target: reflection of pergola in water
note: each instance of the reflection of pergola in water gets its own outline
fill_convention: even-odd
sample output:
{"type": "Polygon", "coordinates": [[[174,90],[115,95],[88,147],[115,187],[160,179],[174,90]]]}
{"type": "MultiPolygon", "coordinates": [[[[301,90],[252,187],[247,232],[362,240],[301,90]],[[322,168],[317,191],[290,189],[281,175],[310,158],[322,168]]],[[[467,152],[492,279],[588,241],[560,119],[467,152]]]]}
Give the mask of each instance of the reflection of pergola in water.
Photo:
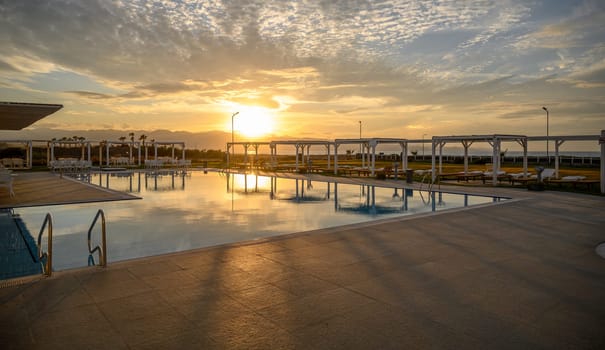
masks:
{"type": "Polygon", "coordinates": [[[371,176],[375,176],[375,169],[376,149],[379,144],[399,144],[401,148],[401,169],[407,169],[407,160],[408,140],[406,139],[392,138],[359,138],[355,139],[336,139],[334,143],[335,147],[335,160],[334,173],[337,174],[338,170],[338,147],[345,144],[354,144],[361,145],[362,149],[362,167],[366,167],[365,163],[368,162],[368,166],[371,172],[371,176]]]}

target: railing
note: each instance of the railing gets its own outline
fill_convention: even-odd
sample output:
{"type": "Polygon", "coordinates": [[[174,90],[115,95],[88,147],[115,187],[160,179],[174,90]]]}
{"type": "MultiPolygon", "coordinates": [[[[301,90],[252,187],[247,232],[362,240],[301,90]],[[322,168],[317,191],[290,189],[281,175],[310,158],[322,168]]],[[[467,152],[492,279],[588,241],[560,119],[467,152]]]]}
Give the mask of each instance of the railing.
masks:
{"type": "Polygon", "coordinates": [[[106,267],[107,263],[106,237],[106,224],[105,215],[102,209],[99,209],[88,231],[88,248],[89,254],[88,265],[90,266],[95,265],[93,254],[94,252],[98,252],[99,256],[99,266],[106,267]],[[92,249],[91,241],[91,237],[92,231],[98,220],[101,216],[101,232],[102,236],[101,241],[101,247],[98,245],[92,249]]]}
{"type": "Polygon", "coordinates": [[[43,271],[46,276],[51,276],[52,272],[52,235],[53,231],[52,226],[52,217],[50,213],[47,213],[39,233],[38,238],[38,249],[39,259],[43,264],[43,271]],[[47,252],[43,252],[42,247],[42,236],[46,227],[48,227],[47,252]]]}

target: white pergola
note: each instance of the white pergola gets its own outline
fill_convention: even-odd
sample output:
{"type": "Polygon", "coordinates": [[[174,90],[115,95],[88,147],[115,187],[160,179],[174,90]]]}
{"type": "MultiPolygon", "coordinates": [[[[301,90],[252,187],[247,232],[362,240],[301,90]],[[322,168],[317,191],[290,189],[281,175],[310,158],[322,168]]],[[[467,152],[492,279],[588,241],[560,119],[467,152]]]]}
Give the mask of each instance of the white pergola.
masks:
{"type": "MultiPolygon", "coordinates": [[[[186,157],[185,156],[185,142],[171,141],[154,141],[150,143],[153,146],[154,150],[154,159],[158,160],[157,159],[158,145],[170,145],[172,149],[171,158],[175,160],[175,146],[180,146],[182,151],[181,158],[183,161],[186,157]]],[[[139,155],[139,160],[140,158],[140,153],[139,155]]]]}
{"type": "Polygon", "coordinates": [[[14,143],[26,145],[25,146],[26,151],[25,168],[29,169],[32,167],[33,161],[33,141],[31,140],[0,140],[0,142],[5,143],[14,143]]]}
{"type": "MultiPolygon", "coordinates": [[[[109,140],[99,141],[99,163],[102,164],[102,159],[101,155],[103,146],[105,146],[106,157],[105,160],[107,166],[109,166],[111,161],[110,156],[110,149],[112,145],[128,145],[131,149],[136,147],[138,151],[137,159],[137,163],[140,167],[141,163],[141,152],[140,141],[121,141],[109,140]]],[[[128,162],[129,164],[132,163],[133,155],[129,153],[128,162]]]]}
{"type": "Polygon", "coordinates": [[[231,149],[233,146],[233,156],[235,153],[235,145],[239,145],[243,146],[244,150],[244,162],[247,163],[248,161],[248,151],[249,147],[253,147],[255,151],[255,161],[258,156],[258,151],[259,147],[265,145],[270,146],[271,142],[256,142],[248,141],[250,142],[243,141],[241,142],[231,142],[227,143],[227,166],[230,167],[230,162],[233,157],[231,154],[231,149]]]}
{"type": "Polygon", "coordinates": [[[310,160],[310,148],[313,146],[324,146],[326,150],[327,156],[327,168],[330,169],[331,167],[330,155],[331,156],[330,148],[335,143],[327,140],[285,140],[281,141],[273,141],[270,143],[271,153],[271,158],[272,162],[277,162],[277,145],[285,145],[294,146],[296,155],[295,160],[295,168],[297,172],[299,169],[299,150],[302,150],[303,156],[303,164],[308,164],[310,160]],[[306,162],[304,158],[305,154],[306,150],[306,162]]]}
{"type": "Polygon", "coordinates": [[[527,136],[521,135],[507,135],[495,134],[493,135],[477,135],[455,136],[433,136],[432,141],[431,153],[432,155],[432,178],[433,182],[436,180],[438,173],[442,173],[442,166],[443,148],[447,143],[460,142],[464,148],[464,173],[468,174],[468,151],[471,145],[476,142],[485,142],[492,146],[492,181],[494,185],[497,184],[498,171],[500,170],[501,160],[501,142],[516,142],[522,146],[523,150],[523,173],[527,174],[528,163],[527,160],[527,136]],[[436,170],[436,160],[437,146],[439,149],[439,170],[437,174],[436,170]]]}
{"type": "Polygon", "coordinates": [[[354,139],[336,139],[334,142],[335,151],[334,166],[334,174],[338,174],[338,147],[345,144],[354,144],[361,145],[362,149],[362,167],[365,167],[365,160],[367,159],[369,164],[369,168],[371,172],[371,176],[375,176],[375,170],[376,148],[379,144],[399,144],[402,150],[401,165],[404,172],[407,168],[407,157],[408,141],[407,139],[391,138],[356,138],[354,139]]]}
{"type": "MultiPolygon", "coordinates": [[[[573,135],[569,136],[539,136],[527,137],[528,141],[546,141],[550,142],[553,141],[555,145],[555,152],[554,156],[555,166],[555,176],[558,177],[559,175],[559,169],[560,159],[559,155],[560,147],[567,141],[596,141],[600,142],[600,135],[573,135]]],[[[601,167],[603,164],[603,154],[601,154],[601,167]]],[[[603,173],[603,171],[600,172],[603,173]]]]}
{"type": "Polygon", "coordinates": [[[68,146],[72,145],[75,146],[80,146],[81,152],[80,160],[91,161],[91,141],[87,141],[85,140],[81,141],[77,140],[49,140],[50,155],[47,154],[47,160],[49,165],[51,164],[50,162],[56,160],[55,155],[55,148],[57,145],[62,146],[68,146]]]}

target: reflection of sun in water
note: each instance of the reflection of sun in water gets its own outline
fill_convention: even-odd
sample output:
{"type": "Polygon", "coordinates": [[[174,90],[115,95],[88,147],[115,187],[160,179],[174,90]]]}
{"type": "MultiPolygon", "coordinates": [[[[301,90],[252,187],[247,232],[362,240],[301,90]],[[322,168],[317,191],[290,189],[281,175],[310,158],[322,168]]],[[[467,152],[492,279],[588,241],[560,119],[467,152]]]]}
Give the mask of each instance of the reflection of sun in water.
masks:
{"type": "Polygon", "coordinates": [[[247,137],[261,137],[272,133],[274,129],[274,124],[273,111],[260,107],[250,107],[242,106],[239,110],[239,114],[235,116],[234,123],[234,128],[237,133],[247,137]]]}
{"type": "Polygon", "coordinates": [[[252,191],[261,190],[266,191],[271,189],[270,177],[263,177],[252,174],[242,175],[244,174],[231,174],[234,178],[234,189],[252,191]]]}

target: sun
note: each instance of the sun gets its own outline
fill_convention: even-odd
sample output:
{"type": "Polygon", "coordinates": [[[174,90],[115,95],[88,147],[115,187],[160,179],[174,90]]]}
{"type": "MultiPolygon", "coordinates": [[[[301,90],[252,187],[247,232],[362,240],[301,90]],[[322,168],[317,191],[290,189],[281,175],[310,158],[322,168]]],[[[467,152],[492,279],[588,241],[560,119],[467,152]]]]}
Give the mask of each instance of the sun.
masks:
{"type": "Polygon", "coordinates": [[[243,136],[251,138],[257,138],[269,135],[273,132],[275,126],[273,111],[262,107],[242,106],[238,109],[239,113],[234,117],[234,131],[243,136]]]}

